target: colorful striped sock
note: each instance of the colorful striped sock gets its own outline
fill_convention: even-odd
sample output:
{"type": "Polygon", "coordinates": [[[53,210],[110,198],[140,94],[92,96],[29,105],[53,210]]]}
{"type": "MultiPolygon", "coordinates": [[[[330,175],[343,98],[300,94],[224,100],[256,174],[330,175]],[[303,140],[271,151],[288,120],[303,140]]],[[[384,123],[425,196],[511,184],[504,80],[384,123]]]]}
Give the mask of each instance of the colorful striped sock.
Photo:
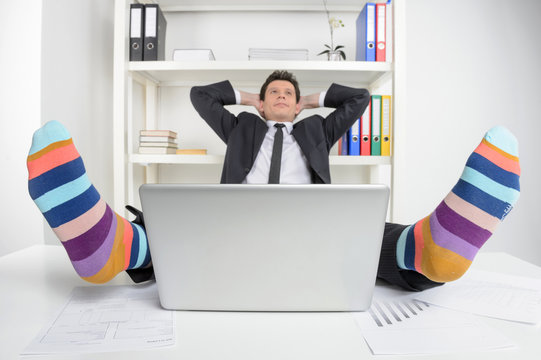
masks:
{"type": "Polygon", "coordinates": [[[83,162],[68,132],[59,122],[51,121],[35,132],[27,160],[29,179],[28,187],[30,195],[65,248],[72,263],[79,276],[92,283],[102,283],[107,282],[123,270],[145,267],[150,264],[150,254],[144,228],[137,224],[132,223],[117,214],[108,206],[88,179],[83,162]]]}
{"type": "Polygon", "coordinates": [[[458,182],[433,213],[404,229],[397,242],[397,263],[400,268],[416,271],[437,282],[446,282],[455,280],[462,276],[469,267],[478,251],[492,234],[497,226],[511,210],[519,197],[520,191],[519,181],[520,171],[517,139],[504,127],[494,127],[488,131],[480,144],[468,159],[463,173],[458,182]]]}

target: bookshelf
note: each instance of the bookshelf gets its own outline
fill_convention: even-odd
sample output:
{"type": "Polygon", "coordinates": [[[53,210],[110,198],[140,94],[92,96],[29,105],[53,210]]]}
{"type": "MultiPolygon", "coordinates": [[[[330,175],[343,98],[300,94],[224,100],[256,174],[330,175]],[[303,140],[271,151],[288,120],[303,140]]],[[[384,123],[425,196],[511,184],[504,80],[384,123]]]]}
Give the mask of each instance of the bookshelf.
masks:
{"type": "MultiPolygon", "coordinates": [[[[124,205],[137,203],[135,173],[143,166],[146,182],[160,182],[160,166],[211,165],[220,166],[223,162],[223,151],[218,150],[207,155],[158,155],[138,154],[135,149],[138,141],[134,130],[138,127],[152,129],[159,127],[178,104],[171,102],[167,92],[177,88],[188,88],[195,85],[215,82],[227,79],[234,85],[260,87],[261,80],[276,69],[284,69],[293,72],[302,86],[325,89],[333,82],[355,87],[378,88],[382,83],[392,82],[393,108],[393,147],[399,149],[399,140],[394,134],[400,130],[400,116],[403,112],[402,88],[405,84],[401,62],[404,56],[401,38],[393,34],[394,62],[323,61],[323,57],[308,61],[252,61],[235,59],[206,62],[176,61],[155,61],[130,62],[128,47],[129,8],[131,0],[115,0],[113,106],[114,210],[123,214],[124,205]],[[135,87],[141,89],[142,96],[136,100],[135,87]]],[[[299,14],[309,12],[324,13],[322,1],[318,0],[159,0],[159,4],[166,16],[169,30],[175,14],[192,13],[196,15],[208,13],[248,13],[251,17],[264,16],[269,12],[275,12],[299,14]]],[[[359,167],[369,172],[369,182],[377,181],[377,168],[381,166],[390,167],[391,189],[390,219],[393,217],[393,203],[396,191],[397,157],[393,149],[393,157],[330,156],[331,167],[359,167]]],[[[359,0],[328,0],[329,12],[346,12],[356,17],[366,2],[359,0]]],[[[395,34],[404,26],[404,0],[393,0],[394,11],[393,24],[395,34]]],[[[215,136],[209,128],[207,136],[215,136]]],[[[179,147],[184,140],[179,139],[179,147]]],[[[168,55],[166,45],[166,60],[168,55]]]]}

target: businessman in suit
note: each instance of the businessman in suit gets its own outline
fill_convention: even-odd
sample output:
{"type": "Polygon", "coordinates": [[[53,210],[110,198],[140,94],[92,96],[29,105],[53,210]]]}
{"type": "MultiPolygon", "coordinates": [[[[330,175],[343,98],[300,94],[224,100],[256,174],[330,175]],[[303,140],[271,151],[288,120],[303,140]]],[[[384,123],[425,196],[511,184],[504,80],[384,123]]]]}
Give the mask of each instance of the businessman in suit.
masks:
{"type": "MultiPolygon", "coordinates": [[[[298,84],[294,76],[286,71],[275,71],[266,79],[259,94],[255,94],[234,90],[229,80],[204,86],[193,87],[190,94],[192,103],[199,114],[227,145],[221,179],[221,183],[331,183],[329,160],[330,149],[361,115],[369,103],[371,94],[365,89],[359,89],[333,84],[326,91],[301,97],[298,84]],[[283,130],[283,142],[278,181],[270,179],[272,153],[275,134],[283,130]],[[323,107],[323,106],[336,109],[326,117],[313,115],[294,123],[297,116],[304,109],[323,107]],[[236,104],[247,105],[256,108],[260,116],[244,111],[238,115],[231,114],[224,106],[236,104]],[[276,124],[284,124],[282,129],[277,129],[276,124]]],[[[385,232],[379,267],[378,276],[390,282],[412,290],[421,290],[438,284],[413,271],[404,271],[397,268],[395,255],[397,239],[405,226],[387,223],[385,227],[385,232]]]]}

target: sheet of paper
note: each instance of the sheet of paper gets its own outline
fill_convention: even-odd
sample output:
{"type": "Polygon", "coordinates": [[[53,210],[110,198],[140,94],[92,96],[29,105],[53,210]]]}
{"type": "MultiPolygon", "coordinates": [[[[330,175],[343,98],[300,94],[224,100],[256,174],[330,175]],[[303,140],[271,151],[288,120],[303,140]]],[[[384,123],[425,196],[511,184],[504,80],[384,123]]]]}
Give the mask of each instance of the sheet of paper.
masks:
{"type": "Polygon", "coordinates": [[[418,293],[416,298],[423,301],[440,306],[484,316],[513,321],[534,324],[541,324],[541,280],[478,270],[470,269],[461,279],[448,283],[443,286],[418,293]]]}
{"type": "Polygon", "coordinates": [[[175,333],[174,312],[161,308],[155,283],[147,285],[139,286],[94,286],[74,288],[68,301],[27,347],[21,355],[38,354],[70,353],[139,350],[150,348],[171,346],[175,345],[175,333]]]}
{"type": "Polygon", "coordinates": [[[410,295],[404,295],[394,294],[377,288],[371,308],[366,312],[352,313],[366,341],[374,355],[407,354],[437,354],[492,350],[515,347],[514,343],[506,337],[480,321],[472,315],[435,306],[415,299],[410,295]]]}

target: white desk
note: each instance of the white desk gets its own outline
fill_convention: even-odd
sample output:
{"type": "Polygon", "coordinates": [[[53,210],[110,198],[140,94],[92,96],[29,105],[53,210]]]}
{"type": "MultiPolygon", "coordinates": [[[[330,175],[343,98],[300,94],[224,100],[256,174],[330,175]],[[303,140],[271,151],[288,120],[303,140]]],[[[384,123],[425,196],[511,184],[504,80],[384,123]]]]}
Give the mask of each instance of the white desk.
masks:
{"type": "MultiPolygon", "coordinates": [[[[177,325],[177,343],[174,348],[122,353],[99,353],[65,356],[38,356],[32,358],[65,359],[211,359],[251,359],[339,359],[390,358],[386,356],[375,357],[371,353],[351,315],[347,313],[249,313],[193,312],[178,311],[176,315],[177,325]]],[[[20,353],[66,300],[73,287],[90,285],[77,277],[62,246],[42,246],[31,247],[0,258],[0,360],[18,359],[20,353]]],[[[482,318],[489,325],[495,327],[519,344],[519,349],[459,355],[461,359],[541,359],[541,328],[522,324],[482,318]]],[[[479,254],[473,266],[480,269],[505,271],[510,274],[541,278],[541,268],[502,253],[479,254]]],[[[132,284],[126,274],[121,274],[109,284],[114,285],[132,284]]],[[[457,359],[457,354],[439,356],[424,356],[423,359],[457,359]]],[[[400,355],[399,359],[412,359],[417,357],[400,355]]]]}

